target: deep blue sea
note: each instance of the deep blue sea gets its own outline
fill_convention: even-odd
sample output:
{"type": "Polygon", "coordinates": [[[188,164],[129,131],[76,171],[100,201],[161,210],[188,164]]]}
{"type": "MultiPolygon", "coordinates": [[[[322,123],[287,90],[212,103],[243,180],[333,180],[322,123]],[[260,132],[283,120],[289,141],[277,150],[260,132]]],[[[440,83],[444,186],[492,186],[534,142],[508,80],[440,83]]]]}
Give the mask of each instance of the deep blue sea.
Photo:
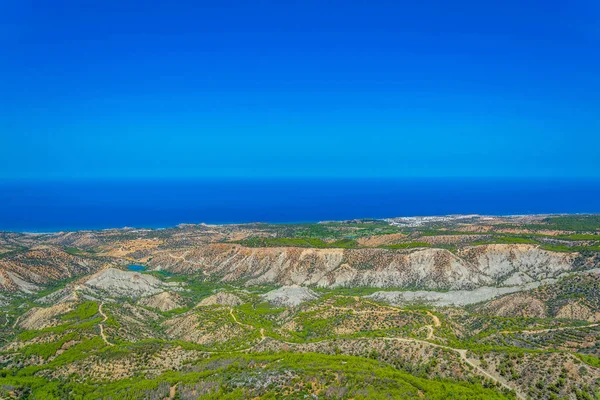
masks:
{"type": "Polygon", "coordinates": [[[600,180],[471,180],[449,179],[393,180],[296,180],[240,180],[101,182],[38,182],[0,183],[0,230],[38,232],[119,227],[169,227],[180,223],[303,222],[360,218],[372,218],[476,213],[496,215],[546,213],[600,213],[600,180]]]}

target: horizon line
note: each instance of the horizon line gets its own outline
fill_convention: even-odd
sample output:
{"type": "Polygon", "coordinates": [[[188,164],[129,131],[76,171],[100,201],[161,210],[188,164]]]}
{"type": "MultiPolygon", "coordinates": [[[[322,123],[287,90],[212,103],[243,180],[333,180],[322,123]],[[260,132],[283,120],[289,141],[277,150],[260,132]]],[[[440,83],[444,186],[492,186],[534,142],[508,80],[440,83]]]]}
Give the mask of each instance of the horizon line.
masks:
{"type": "Polygon", "coordinates": [[[88,232],[118,230],[154,230],[175,229],[181,226],[199,226],[197,225],[212,226],[247,225],[259,224],[274,225],[287,225],[316,224],[334,222],[361,221],[386,221],[391,219],[410,218],[430,218],[459,217],[491,217],[498,218],[527,217],[578,216],[600,216],[600,211],[596,212],[562,212],[540,213],[497,214],[482,214],[472,213],[464,214],[460,213],[450,214],[422,215],[414,215],[387,217],[380,218],[372,217],[363,217],[337,220],[333,219],[327,220],[286,221],[274,222],[263,221],[208,223],[204,222],[181,222],[173,225],[140,227],[130,226],[99,228],[66,229],[38,231],[4,230],[0,228],[0,233],[13,233],[35,235],[50,235],[65,232],[88,232]]]}

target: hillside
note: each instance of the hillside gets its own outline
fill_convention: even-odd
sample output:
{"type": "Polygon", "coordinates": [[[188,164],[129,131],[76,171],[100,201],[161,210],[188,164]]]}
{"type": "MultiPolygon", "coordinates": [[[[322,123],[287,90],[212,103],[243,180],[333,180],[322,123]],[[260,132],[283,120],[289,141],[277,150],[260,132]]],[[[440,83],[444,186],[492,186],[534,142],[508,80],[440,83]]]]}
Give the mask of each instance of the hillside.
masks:
{"type": "Polygon", "coordinates": [[[559,226],[552,216],[496,218],[471,216],[467,218],[370,220],[290,225],[188,225],[162,230],[127,229],[34,235],[2,233],[0,261],[0,398],[61,399],[85,399],[310,398],[376,399],[380,398],[547,399],[591,399],[600,394],[600,267],[596,239],[599,228],[578,218],[577,223],[560,217],[559,226]],[[145,266],[145,271],[128,271],[129,263],[145,266]]]}

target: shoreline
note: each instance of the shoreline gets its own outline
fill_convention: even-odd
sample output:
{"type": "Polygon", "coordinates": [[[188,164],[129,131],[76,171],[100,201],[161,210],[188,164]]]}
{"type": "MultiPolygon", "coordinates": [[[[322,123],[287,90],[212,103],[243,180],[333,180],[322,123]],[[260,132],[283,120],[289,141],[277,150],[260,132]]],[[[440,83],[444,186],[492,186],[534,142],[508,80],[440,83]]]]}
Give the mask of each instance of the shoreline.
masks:
{"type": "Polygon", "coordinates": [[[426,221],[436,219],[441,219],[450,220],[472,218],[516,218],[539,217],[574,216],[591,216],[600,215],[600,212],[563,212],[559,213],[503,214],[458,214],[436,215],[401,216],[378,218],[367,217],[337,220],[293,221],[286,221],[270,222],[266,221],[238,222],[208,223],[202,222],[194,223],[184,222],[172,225],[147,227],[133,227],[129,226],[101,228],[86,228],[47,230],[46,229],[38,231],[32,230],[12,230],[0,229],[0,233],[13,233],[29,235],[50,235],[59,233],[80,232],[92,232],[122,230],[149,230],[153,231],[179,228],[183,226],[196,226],[203,225],[208,227],[213,226],[234,226],[259,224],[272,225],[297,225],[308,224],[335,223],[351,221],[383,221],[387,222],[391,225],[399,225],[389,221],[396,220],[406,220],[413,221],[422,219],[426,221]]]}

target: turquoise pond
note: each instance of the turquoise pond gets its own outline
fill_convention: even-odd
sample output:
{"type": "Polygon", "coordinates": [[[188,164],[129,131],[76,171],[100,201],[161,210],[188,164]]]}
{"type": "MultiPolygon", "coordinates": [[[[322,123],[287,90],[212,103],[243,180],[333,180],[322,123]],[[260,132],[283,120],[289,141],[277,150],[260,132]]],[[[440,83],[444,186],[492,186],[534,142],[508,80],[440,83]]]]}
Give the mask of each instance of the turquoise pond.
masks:
{"type": "Polygon", "coordinates": [[[133,271],[140,272],[146,270],[146,268],[145,266],[137,265],[128,265],[127,268],[128,270],[133,271]]]}

